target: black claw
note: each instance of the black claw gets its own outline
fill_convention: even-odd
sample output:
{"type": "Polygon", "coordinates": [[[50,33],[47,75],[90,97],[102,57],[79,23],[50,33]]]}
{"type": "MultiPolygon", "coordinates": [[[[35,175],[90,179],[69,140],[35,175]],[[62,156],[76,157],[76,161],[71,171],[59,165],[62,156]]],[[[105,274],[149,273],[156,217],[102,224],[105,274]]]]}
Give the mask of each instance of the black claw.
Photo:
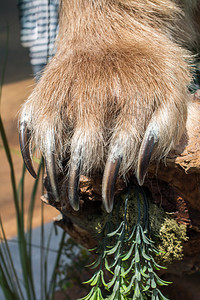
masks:
{"type": "Polygon", "coordinates": [[[106,165],[104,171],[103,179],[102,184],[102,198],[104,206],[107,212],[109,213],[112,211],[113,207],[114,198],[115,186],[117,177],[122,159],[120,156],[119,158],[112,161],[113,160],[107,160],[106,165]]]}
{"type": "Polygon", "coordinates": [[[69,178],[68,183],[68,198],[71,205],[74,210],[77,211],[79,210],[79,191],[78,193],[79,187],[80,172],[81,164],[81,159],[77,162],[79,163],[72,162],[70,166],[69,178]]]}
{"type": "Polygon", "coordinates": [[[55,155],[51,152],[46,156],[45,160],[46,166],[47,176],[49,179],[52,191],[53,194],[56,200],[54,201],[59,201],[59,196],[57,184],[56,167],[55,159],[55,155]]]}
{"type": "Polygon", "coordinates": [[[33,167],[31,158],[30,153],[29,145],[30,141],[30,132],[27,126],[26,122],[22,122],[20,125],[19,139],[20,147],[23,159],[26,167],[30,174],[35,178],[37,178],[37,176],[35,172],[33,167]]]}
{"type": "Polygon", "coordinates": [[[139,152],[137,169],[136,178],[137,176],[138,183],[140,186],[143,185],[148,168],[153,152],[154,149],[157,142],[157,138],[156,137],[152,131],[150,131],[148,135],[145,137],[144,138],[139,152]]]}

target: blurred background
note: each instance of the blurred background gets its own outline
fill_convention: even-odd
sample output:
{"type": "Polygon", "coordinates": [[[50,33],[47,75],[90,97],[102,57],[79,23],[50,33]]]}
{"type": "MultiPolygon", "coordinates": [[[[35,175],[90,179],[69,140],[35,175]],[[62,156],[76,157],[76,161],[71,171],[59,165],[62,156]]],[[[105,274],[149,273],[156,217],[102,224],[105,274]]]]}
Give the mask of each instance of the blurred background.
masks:
{"type": "MultiPolygon", "coordinates": [[[[18,114],[21,105],[31,92],[35,84],[29,59],[28,50],[27,48],[23,48],[20,43],[20,34],[19,17],[17,5],[17,0],[0,0],[0,77],[2,80],[3,66],[7,55],[7,62],[5,70],[5,74],[3,82],[0,108],[2,118],[12,155],[16,179],[17,184],[20,179],[22,171],[22,160],[19,148],[18,133],[17,124],[18,114]],[[6,46],[7,42],[8,37],[8,47],[6,46]]],[[[10,169],[6,157],[2,141],[0,136],[0,214],[3,220],[3,223],[7,238],[15,236],[17,231],[11,184],[10,175],[10,169]]],[[[34,182],[34,179],[27,173],[25,180],[25,206],[27,209],[34,182]]],[[[36,202],[36,206],[34,211],[33,226],[35,227],[41,225],[40,218],[40,204],[41,188],[39,188],[37,193],[36,202]]],[[[51,221],[58,213],[56,210],[49,206],[45,206],[44,216],[45,218],[45,222],[51,221]]],[[[37,170],[37,163],[35,167],[37,170]]],[[[27,213],[25,210],[25,217],[27,213]]]]}

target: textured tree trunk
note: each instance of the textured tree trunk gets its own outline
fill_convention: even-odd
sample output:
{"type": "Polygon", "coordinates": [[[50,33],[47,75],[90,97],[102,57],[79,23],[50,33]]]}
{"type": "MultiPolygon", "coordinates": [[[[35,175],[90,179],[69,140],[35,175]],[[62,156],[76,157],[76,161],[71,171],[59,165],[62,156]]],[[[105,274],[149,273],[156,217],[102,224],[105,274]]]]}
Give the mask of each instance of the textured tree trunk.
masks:
{"type": "MultiPolygon", "coordinates": [[[[162,207],[165,211],[170,213],[178,222],[187,225],[187,230],[188,240],[184,245],[184,259],[180,262],[174,262],[172,266],[168,268],[168,279],[170,278],[178,284],[177,277],[192,273],[195,274],[200,271],[200,89],[195,94],[191,96],[191,103],[189,106],[188,119],[185,131],[179,144],[175,150],[171,151],[165,161],[161,161],[158,166],[153,162],[150,167],[145,181],[144,186],[148,188],[152,196],[153,202],[162,207]]],[[[76,213],[70,206],[65,195],[66,184],[61,174],[59,181],[60,190],[64,193],[61,198],[61,202],[55,202],[50,192],[47,197],[43,195],[42,200],[56,207],[62,213],[62,218],[55,222],[60,226],[79,243],[88,248],[92,247],[97,244],[94,235],[96,233],[95,224],[101,221],[107,214],[102,206],[101,197],[101,176],[89,178],[81,176],[80,183],[80,210],[76,213]]],[[[184,287],[182,287],[183,296],[181,298],[172,293],[174,299],[200,299],[195,297],[200,291],[193,288],[193,294],[189,294],[183,291],[184,287]]],[[[116,193],[120,198],[120,193],[125,192],[127,188],[125,183],[122,179],[118,179],[116,186],[116,193]]],[[[135,177],[130,174],[129,179],[129,183],[136,183],[135,177]]],[[[47,190],[50,190],[47,178],[45,182],[47,190]]],[[[195,284],[195,279],[190,281],[195,284]]],[[[185,279],[181,276],[183,283],[185,279]]]]}

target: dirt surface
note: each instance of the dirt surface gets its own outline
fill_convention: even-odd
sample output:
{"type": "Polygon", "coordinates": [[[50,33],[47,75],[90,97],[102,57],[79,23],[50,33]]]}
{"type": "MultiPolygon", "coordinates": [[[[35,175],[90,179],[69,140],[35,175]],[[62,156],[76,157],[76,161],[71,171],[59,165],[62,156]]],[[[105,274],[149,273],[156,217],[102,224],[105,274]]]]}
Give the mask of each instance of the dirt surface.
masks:
{"type": "MultiPolygon", "coordinates": [[[[22,160],[19,148],[17,122],[17,116],[21,105],[30,93],[33,88],[35,83],[32,74],[32,70],[29,61],[28,50],[24,48],[20,45],[20,32],[17,5],[17,1],[11,0],[2,0],[0,3],[0,76],[2,79],[3,67],[7,54],[8,57],[6,66],[1,99],[1,114],[8,139],[10,148],[12,149],[12,157],[14,165],[17,183],[19,182],[22,170],[22,160]],[[8,38],[8,50],[6,50],[6,46],[7,36],[8,38]]],[[[10,237],[16,235],[16,224],[10,176],[10,171],[4,150],[2,147],[2,141],[0,137],[0,214],[2,218],[7,237],[10,237]]],[[[25,206],[27,209],[29,202],[32,189],[35,180],[27,173],[25,183],[25,206]]],[[[36,197],[36,204],[33,222],[35,227],[40,225],[41,205],[40,197],[41,193],[41,188],[36,197]]],[[[45,222],[52,220],[57,214],[57,211],[51,207],[45,206],[45,222]]],[[[28,214],[25,210],[25,217],[28,214]]]]}

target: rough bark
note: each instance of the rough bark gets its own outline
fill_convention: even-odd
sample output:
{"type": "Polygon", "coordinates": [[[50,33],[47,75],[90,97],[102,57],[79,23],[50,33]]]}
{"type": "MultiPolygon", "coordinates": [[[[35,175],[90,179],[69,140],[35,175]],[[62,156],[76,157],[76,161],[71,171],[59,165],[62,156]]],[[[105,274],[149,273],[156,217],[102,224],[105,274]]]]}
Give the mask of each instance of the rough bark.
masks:
{"type": "MultiPolygon", "coordinates": [[[[177,222],[186,224],[189,239],[184,246],[184,258],[182,262],[174,263],[168,270],[173,281],[173,276],[179,276],[185,273],[189,274],[193,271],[200,272],[200,89],[191,97],[191,103],[189,106],[188,119],[185,131],[179,144],[173,151],[171,151],[166,159],[158,164],[152,163],[150,167],[144,184],[149,190],[155,203],[162,207],[166,212],[170,212],[177,222]]],[[[78,242],[88,248],[92,247],[97,244],[94,236],[95,230],[93,227],[94,219],[101,219],[105,217],[105,211],[102,206],[101,199],[101,176],[96,176],[89,178],[81,175],[80,184],[80,210],[76,213],[70,206],[65,195],[66,184],[61,174],[59,182],[61,193],[65,196],[61,197],[61,202],[55,202],[50,192],[47,198],[43,196],[43,200],[54,206],[63,214],[63,219],[55,221],[78,242]]],[[[127,189],[126,184],[122,179],[118,179],[116,186],[116,194],[118,195],[127,189]]],[[[130,174],[129,179],[129,183],[136,183],[134,176],[130,174]]],[[[45,183],[47,190],[50,190],[48,180],[46,177],[45,183]]]]}

